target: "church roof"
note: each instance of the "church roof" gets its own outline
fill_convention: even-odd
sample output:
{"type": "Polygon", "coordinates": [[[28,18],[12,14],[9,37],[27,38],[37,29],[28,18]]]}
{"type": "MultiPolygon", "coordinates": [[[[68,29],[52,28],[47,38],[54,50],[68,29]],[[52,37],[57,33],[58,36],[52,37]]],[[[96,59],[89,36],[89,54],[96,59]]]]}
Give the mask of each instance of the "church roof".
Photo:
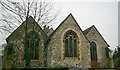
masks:
{"type": "MultiPolygon", "coordinates": [[[[22,36],[25,30],[24,31],[25,22],[27,21],[24,21],[20,26],[9,35],[6,39],[7,42],[7,44],[10,39],[16,40],[14,39],[21,39],[22,36]]],[[[47,36],[40,26],[39,25],[34,19],[31,15],[28,19],[28,28],[31,27],[32,27],[32,25],[36,24],[36,25],[39,29],[39,30],[43,36],[47,37],[47,36]]]]}
{"type": "Polygon", "coordinates": [[[84,35],[85,35],[90,31],[93,26],[94,28],[94,25],[92,25],[92,26],[83,31],[84,35]]]}
{"type": "Polygon", "coordinates": [[[90,32],[92,28],[95,28],[97,32],[98,32],[101,37],[105,42],[108,46],[109,47],[110,47],[103,37],[94,25],[92,25],[92,26],[83,31],[84,35],[86,35],[90,32]]]}
{"type": "Polygon", "coordinates": [[[88,42],[90,42],[84,34],[82,30],[76,21],[71,13],[67,16],[68,17],[64,19],[61,23],[54,31],[49,37],[47,41],[44,43],[48,43],[50,40],[50,39],[58,29],[60,26],[61,28],[62,23],[63,24],[71,15],[73,19],[74,20],[81,31],[83,35],[84,35],[88,42]]]}

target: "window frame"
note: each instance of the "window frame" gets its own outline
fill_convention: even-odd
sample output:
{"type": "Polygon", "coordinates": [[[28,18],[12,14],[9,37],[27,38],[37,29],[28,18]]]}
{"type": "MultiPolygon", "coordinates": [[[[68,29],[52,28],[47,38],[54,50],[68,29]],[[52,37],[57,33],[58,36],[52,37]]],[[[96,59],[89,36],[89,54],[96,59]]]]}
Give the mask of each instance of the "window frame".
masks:
{"type": "Polygon", "coordinates": [[[96,63],[98,59],[97,54],[97,45],[93,40],[90,44],[90,51],[91,57],[91,61],[96,61],[96,63]]]}
{"type": "MultiPolygon", "coordinates": [[[[39,52],[40,50],[39,50],[39,46],[40,46],[40,38],[39,38],[39,34],[36,31],[33,30],[33,31],[31,31],[28,33],[28,37],[27,38],[28,38],[28,42],[27,43],[29,42],[29,44],[28,44],[28,48],[30,52],[32,52],[31,47],[33,47],[33,51],[34,51],[34,53],[33,56],[35,56],[35,53],[36,53],[35,50],[36,50],[35,45],[37,44],[35,42],[39,41],[38,43],[38,46],[36,46],[38,51],[37,51],[37,55],[38,55],[37,59],[35,57],[34,58],[31,56],[31,59],[33,62],[34,60],[39,60],[39,52]],[[30,46],[31,45],[31,42],[32,40],[31,40],[31,37],[29,36],[34,35],[37,40],[35,41],[35,39],[33,37],[34,41],[33,41],[34,43],[33,44],[34,44],[34,46],[30,46]]],[[[23,46],[24,47],[24,52],[25,52],[25,47],[23,46]]],[[[31,55],[32,55],[32,54],[31,55]]]]}
{"type": "MultiPolygon", "coordinates": [[[[78,37],[76,33],[74,31],[71,30],[67,31],[64,35],[64,40],[63,38],[64,46],[64,59],[70,57],[74,57],[79,59],[79,55],[78,46],[78,37]],[[67,38],[66,37],[68,34],[68,40],[71,39],[69,37],[72,37],[72,52],[72,56],[70,56],[70,53],[69,51],[68,54],[69,56],[66,56],[66,44],[65,43],[67,38]],[[75,49],[75,44],[74,46],[75,43],[73,41],[76,41],[76,50],[75,49]],[[74,52],[75,54],[75,50],[76,52],[76,56],[75,56],[74,52]],[[70,35],[69,33],[71,33],[71,36],[70,35]],[[74,39],[75,39],[76,40],[74,40],[74,39]]],[[[68,48],[70,52],[70,47],[69,40],[68,42],[68,48]]]]}

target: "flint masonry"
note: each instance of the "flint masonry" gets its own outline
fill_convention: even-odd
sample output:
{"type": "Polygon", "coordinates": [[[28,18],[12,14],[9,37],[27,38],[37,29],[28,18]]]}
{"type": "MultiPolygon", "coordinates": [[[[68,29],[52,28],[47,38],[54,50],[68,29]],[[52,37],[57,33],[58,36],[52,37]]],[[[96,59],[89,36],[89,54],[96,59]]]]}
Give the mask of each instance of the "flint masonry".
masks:
{"type": "MultiPolygon", "coordinates": [[[[31,56],[32,58],[31,62],[31,66],[40,67],[49,67],[49,68],[58,66],[67,67],[85,67],[92,68],[96,67],[96,68],[100,67],[102,68],[107,67],[107,65],[109,58],[109,46],[97,29],[94,25],[90,27],[83,31],[82,30],[72,15],[73,14],[69,14],[65,20],[54,30],[51,28],[44,26],[43,30],[36,22],[32,17],[29,17],[28,22],[29,20],[28,27],[28,48],[33,52],[31,56]],[[31,44],[32,46],[32,47],[30,46],[31,44]]],[[[4,55],[3,67],[8,68],[15,67],[13,66],[21,67],[25,67],[24,54],[24,44],[23,44],[25,37],[25,33],[24,29],[25,23],[24,21],[23,24],[22,24],[9,36],[8,36],[6,40],[8,44],[12,44],[12,47],[15,52],[11,54],[11,56],[8,55],[9,51],[9,46],[7,46],[4,55]],[[16,60],[16,65],[12,63],[16,60]],[[17,49],[19,48],[20,50],[17,49]],[[19,51],[21,50],[22,52],[19,51]]]]}

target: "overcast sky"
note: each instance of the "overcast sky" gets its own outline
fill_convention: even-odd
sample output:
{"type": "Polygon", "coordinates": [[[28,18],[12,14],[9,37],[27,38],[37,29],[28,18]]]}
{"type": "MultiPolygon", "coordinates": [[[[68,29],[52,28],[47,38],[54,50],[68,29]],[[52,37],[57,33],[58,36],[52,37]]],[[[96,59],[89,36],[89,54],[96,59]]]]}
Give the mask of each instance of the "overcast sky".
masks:
{"type": "MultiPolygon", "coordinates": [[[[49,25],[55,29],[71,12],[72,14],[83,31],[89,27],[93,25],[95,25],[98,30],[103,37],[110,46],[110,49],[114,49],[118,44],[118,0],[104,0],[106,1],[102,0],[77,0],[73,2],[73,0],[69,1],[71,0],[58,0],[60,1],[56,0],[52,0],[54,8],[56,9],[54,10],[60,10],[60,12],[58,17],[55,23],[53,24],[51,24],[49,25]]],[[[5,41],[5,35],[0,34],[0,37],[4,37],[2,38],[0,38],[0,44],[4,43],[5,41]]]]}
{"type": "Polygon", "coordinates": [[[105,40],[110,46],[110,50],[111,49],[113,50],[118,44],[118,2],[116,1],[106,2],[108,1],[104,2],[104,1],[102,2],[97,2],[95,1],[91,2],[56,2],[55,1],[54,6],[61,10],[59,16],[59,20],[56,25],[55,23],[52,27],[56,27],[54,29],[67,17],[71,12],[72,14],[81,28],[82,28],[83,31],[89,27],[93,25],[95,25],[98,30],[105,40]]]}

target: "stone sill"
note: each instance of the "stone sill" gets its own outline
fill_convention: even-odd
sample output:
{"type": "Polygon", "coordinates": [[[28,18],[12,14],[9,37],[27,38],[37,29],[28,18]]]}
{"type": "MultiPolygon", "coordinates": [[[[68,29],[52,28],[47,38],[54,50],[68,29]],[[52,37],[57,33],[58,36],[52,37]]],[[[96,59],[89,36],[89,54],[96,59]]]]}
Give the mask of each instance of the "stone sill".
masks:
{"type": "Polygon", "coordinates": [[[76,57],[65,57],[65,61],[67,59],[75,59],[75,60],[79,58],[76,57]]]}
{"type": "MultiPolygon", "coordinates": [[[[31,60],[31,62],[38,62],[40,60],[31,60]]],[[[23,61],[25,61],[24,59],[23,61]]]]}
{"type": "Polygon", "coordinates": [[[31,62],[38,62],[40,60],[31,60],[31,62]]]}

